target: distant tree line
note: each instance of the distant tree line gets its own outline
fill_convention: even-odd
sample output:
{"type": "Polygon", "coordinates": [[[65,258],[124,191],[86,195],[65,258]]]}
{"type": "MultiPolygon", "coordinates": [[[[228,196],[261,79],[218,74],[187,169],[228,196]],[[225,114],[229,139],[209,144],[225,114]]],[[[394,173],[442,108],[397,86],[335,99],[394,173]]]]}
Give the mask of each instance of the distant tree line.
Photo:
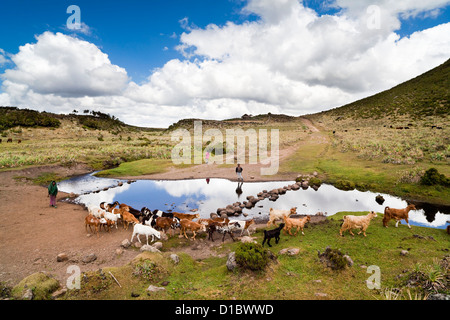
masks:
{"type": "Polygon", "coordinates": [[[51,114],[45,112],[41,112],[33,110],[25,109],[19,109],[16,107],[0,107],[0,131],[19,126],[26,127],[51,127],[56,128],[60,126],[62,123],[51,114]]]}

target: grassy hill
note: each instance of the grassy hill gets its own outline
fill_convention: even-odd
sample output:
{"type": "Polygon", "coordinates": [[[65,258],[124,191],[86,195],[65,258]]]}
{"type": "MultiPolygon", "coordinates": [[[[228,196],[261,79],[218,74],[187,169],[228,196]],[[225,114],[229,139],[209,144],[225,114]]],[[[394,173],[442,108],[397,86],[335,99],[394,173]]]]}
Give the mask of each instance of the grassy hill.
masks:
{"type": "Polygon", "coordinates": [[[361,119],[379,119],[391,117],[393,119],[400,116],[408,115],[413,119],[419,119],[424,117],[445,116],[449,114],[450,110],[450,59],[443,64],[415,78],[401,84],[393,88],[338,108],[333,109],[317,114],[339,117],[339,120],[346,118],[361,119]]]}

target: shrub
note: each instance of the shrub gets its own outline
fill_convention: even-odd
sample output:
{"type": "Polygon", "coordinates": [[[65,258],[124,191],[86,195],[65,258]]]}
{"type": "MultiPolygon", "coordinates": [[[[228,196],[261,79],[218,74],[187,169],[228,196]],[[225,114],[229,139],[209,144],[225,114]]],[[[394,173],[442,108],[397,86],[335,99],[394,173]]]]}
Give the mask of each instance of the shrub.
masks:
{"type": "Polygon", "coordinates": [[[154,262],[147,260],[146,260],[142,263],[140,263],[135,266],[135,271],[132,273],[136,276],[148,281],[153,280],[157,277],[158,271],[159,271],[157,266],[154,262]]]}
{"type": "Polygon", "coordinates": [[[321,262],[325,264],[328,267],[334,270],[340,270],[345,269],[348,264],[349,264],[343,253],[338,249],[333,249],[328,246],[323,253],[318,252],[318,256],[321,262]]]}
{"type": "Polygon", "coordinates": [[[447,187],[450,186],[450,179],[439,173],[437,169],[433,168],[429,168],[425,173],[421,179],[421,184],[426,185],[442,185],[447,187]]]}
{"type": "Polygon", "coordinates": [[[321,179],[314,177],[309,180],[309,185],[314,186],[314,185],[317,186],[321,186],[322,182],[321,179]]]}
{"type": "Polygon", "coordinates": [[[236,250],[235,255],[236,263],[243,269],[248,269],[254,271],[258,271],[263,270],[267,265],[269,261],[269,256],[267,250],[263,248],[260,244],[254,243],[241,243],[236,250]]]}
{"type": "Polygon", "coordinates": [[[346,180],[339,180],[335,182],[334,186],[338,189],[346,191],[349,190],[354,190],[356,186],[354,182],[346,180]]]}

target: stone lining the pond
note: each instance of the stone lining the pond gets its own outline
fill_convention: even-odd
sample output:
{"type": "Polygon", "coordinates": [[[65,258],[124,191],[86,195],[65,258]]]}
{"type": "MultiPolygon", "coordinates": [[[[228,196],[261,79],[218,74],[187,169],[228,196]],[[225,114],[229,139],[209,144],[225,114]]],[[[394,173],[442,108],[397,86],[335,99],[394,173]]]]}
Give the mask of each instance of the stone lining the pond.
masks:
{"type": "MultiPolygon", "coordinates": [[[[274,202],[279,199],[280,195],[284,194],[288,191],[295,191],[301,188],[305,190],[309,188],[308,181],[302,178],[298,181],[292,184],[283,187],[270,190],[264,190],[258,193],[256,197],[251,195],[246,197],[247,201],[240,202],[236,202],[225,207],[219,208],[216,211],[216,213],[211,213],[210,216],[212,218],[219,216],[220,217],[239,216],[242,212],[242,208],[250,209],[254,208],[258,202],[268,198],[269,200],[274,202]]],[[[317,191],[321,184],[313,184],[312,188],[317,191]]]]}

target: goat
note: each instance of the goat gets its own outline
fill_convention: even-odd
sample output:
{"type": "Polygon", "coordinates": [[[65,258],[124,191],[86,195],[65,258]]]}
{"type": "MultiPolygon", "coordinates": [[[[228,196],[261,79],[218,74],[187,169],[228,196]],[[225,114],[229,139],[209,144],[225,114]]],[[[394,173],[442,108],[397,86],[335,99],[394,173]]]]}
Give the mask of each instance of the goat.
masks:
{"type": "Polygon", "coordinates": [[[304,234],[303,229],[306,223],[310,222],[311,218],[308,214],[306,217],[298,219],[291,218],[284,216],[283,215],[283,219],[285,224],[284,230],[283,228],[285,234],[289,233],[289,235],[292,235],[291,230],[292,228],[296,228],[296,231],[294,235],[295,237],[301,229],[303,236],[304,234]]]}
{"type": "MultiPolygon", "coordinates": [[[[175,217],[171,218],[167,217],[157,217],[155,220],[155,228],[163,230],[166,234],[166,230],[170,228],[170,229],[174,230],[176,228],[180,226],[180,221],[179,219],[175,217]]],[[[174,235],[172,231],[172,236],[174,235]]]]}
{"type": "Polygon", "coordinates": [[[112,222],[111,224],[116,226],[116,229],[118,229],[118,225],[117,227],[118,221],[121,216],[120,214],[114,214],[116,213],[106,211],[104,215],[104,218],[112,222]]]}
{"type": "Polygon", "coordinates": [[[95,229],[96,234],[97,232],[97,237],[99,237],[99,234],[100,220],[94,216],[90,214],[89,215],[85,217],[85,225],[86,233],[88,225],[91,232],[92,233],[92,225],[95,229]]]}
{"type": "Polygon", "coordinates": [[[173,212],[173,216],[176,217],[181,220],[184,219],[192,221],[193,219],[197,219],[201,217],[200,216],[197,212],[197,214],[189,214],[183,213],[173,212]]]}
{"type": "Polygon", "coordinates": [[[414,204],[409,204],[406,208],[402,209],[396,209],[388,207],[385,207],[383,220],[383,224],[386,228],[388,227],[388,223],[391,219],[395,219],[397,221],[395,227],[398,227],[398,224],[400,220],[404,219],[406,222],[409,228],[411,229],[408,218],[409,218],[409,211],[412,210],[416,210],[416,208],[414,204]]]}
{"type": "Polygon", "coordinates": [[[111,227],[115,224],[116,224],[116,222],[103,217],[104,218],[100,218],[100,229],[103,226],[107,232],[110,232],[111,227]]]}
{"type": "Polygon", "coordinates": [[[271,224],[275,225],[275,221],[281,219],[282,219],[283,216],[287,216],[288,217],[293,214],[296,214],[296,207],[294,207],[289,210],[279,210],[271,208],[270,207],[269,214],[269,220],[267,224],[267,226],[270,226],[271,224]]]}
{"type": "Polygon", "coordinates": [[[193,232],[193,236],[191,239],[191,240],[195,240],[196,232],[202,231],[206,231],[206,226],[202,224],[186,219],[181,219],[180,222],[181,227],[180,234],[183,233],[184,233],[185,238],[188,239],[187,235],[186,234],[186,230],[190,230],[193,232]]]}
{"type": "Polygon", "coordinates": [[[130,206],[125,204],[120,204],[119,207],[120,209],[124,209],[126,210],[134,216],[138,221],[142,214],[140,213],[142,212],[130,206]]]}
{"type": "Polygon", "coordinates": [[[235,241],[232,230],[231,230],[229,225],[228,224],[229,219],[225,219],[225,220],[221,222],[219,221],[215,221],[213,220],[207,227],[208,235],[208,239],[214,242],[213,235],[214,232],[216,231],[223,234],[222,241],[223,243],[225,238],[226,234],[229,234],[233,241],[234,242],[235,241]]]}
{"type": "Polygon", "coordinates": [[[124,230],[128,230],[129,225],[130,223],[135,224],[139,224],[139,220],[132,214],[126,210],[122,208],[121,213],[124,230]],[[125,226],[126,223],[126,228],[125,226]]]}
{"type": "Polygon", "coordinates": [[[231,231],[237,230],[241,230],[241,233],[240,235],[241,237],[245,230],[247,233],[250,237],[250,233],[248,229],[250,225],[256,224],[255,223],[254,219],[250,219],[252,220],[245,220],[247,221],[239,220],[230,220],[228,224],[229,228],[230,226],[231,231]]]}
{"type": "Polygon", "coordinates": [[[115,203],[111,203],[101,202],[99,206],[100,206],[100,208],[106,211],[111,212],[112,212],[113,209],[118,205],[120,205],[118,201],[113,202],[115,203]]]}
{"type": "Polygon", "coordinates": [[[224,234],[222,239],[223,243],[226,235],[227,234],[229,234],[233,240],[234,242],[235,240],[232,231],[228,225],[230,221],[228,218],[214,218],[212,219],[198,219],[197,222],[206,226],[206,230],[208,233],[208,240],[214,241],[213,236],[213,232],[217,231],[224,234]]]}
{"type": "Polygon", "coordinates": [[[339,232],[341,236],[343,236],[343,232],[348,230],[351,235],[354,236],[352,229],[360,229],[359,233],[358,231],[358,236],[362,231],[365,238],[366,237],[366,233],[365,232],[367,229],[369,225],[371,220],[377,217],[377,214],[373,211],[370,212],[370,213],[364,216],[361,216],[347,215],[343,217],[344,221],[339,232]]]}
{"type": "Polygon", "coordinates": [[[155,241],[155,236],[158,240],[161,237],[160,232],[156,230],[150,226],[148,226],[140,224],[135,224],[133,229],[133,233],[130,241],[131,243],[135,235],[136,236],[139,242],[142,243],[139,236],[141,235],[145,235],[146,236],[147,246],[148,244],[148,237],[151,236],[152,238],[151,242],[155,241]]]}
{"type": "Polygon", "coordinates": [[[267,239],[267,245],[268,243],[269,247],[273,247],[272,246],[270,243],[271,238],[275,238],[275,239],[277,245],[280,239],[280,232],[286,224],[282,223],[275,229],[271,230],[264,230],[264,238],[262,244],[263,247],[267,239]]]}
{"type": "Polygon", "coordinates": [[[8,138],[7,143],[12,143],[13,142],[12,138],[8,138]]]}
{"type": "Polygon", "coordinates": [[[106,211],[100,208],[101,207],[93,206],[89,206],[88,209],[89,214],[92,215],[97,218],[102,218],[106,212],[106,211]]]}
{"type": "Polygon", "coordinates": [[[154,227],[156,223],[156,219],[160,217],[174,218],[174,215],[171,213],[167,213],[159,210],[155,210],[152,212],[147,208],[144,207],[141,211],[142,215],[143,213],[142,224],[149,225],[153,227],[154,227]]]}
{"type": "Polygon", "coordinates": [[[152,211],[146,207],[141,208],[141,211],[140,211],[143,216],[146,217],[152,215],[152,211]]]}

